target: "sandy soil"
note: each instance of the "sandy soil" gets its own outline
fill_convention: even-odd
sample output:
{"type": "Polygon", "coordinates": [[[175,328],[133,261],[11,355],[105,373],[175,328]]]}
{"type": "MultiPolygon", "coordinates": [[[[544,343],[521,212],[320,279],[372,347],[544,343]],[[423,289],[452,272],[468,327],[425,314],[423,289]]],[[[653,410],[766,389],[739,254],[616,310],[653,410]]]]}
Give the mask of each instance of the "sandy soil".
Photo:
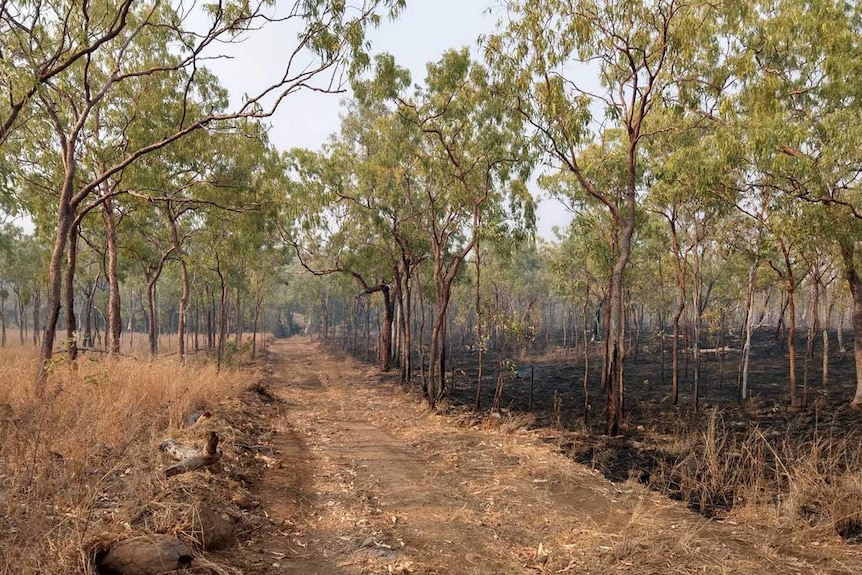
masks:
{"type": "Polygon", "coordinates": [[[304,337],[277,341],[270,350],[265,387],[281,401],[260,407],[271,423],[272,463],[253,484],[252,492],[270,520],[243,540],[239,553],[244,573],[357,575],[368,574],[656,573],[660,575],[698,573],[862,573],[862,559],[856,551],[833,541],[817,542],[818,549],[789,550],[781,541],[771,541],[755,526],[708,520],[634,482],[611,483],[598,472],[561,455],[548,430],[527,430],[527,418],[505,415],[477,424],[471,419],[431,413],[415,394],[368,366],[328,352],[304,337]]]}

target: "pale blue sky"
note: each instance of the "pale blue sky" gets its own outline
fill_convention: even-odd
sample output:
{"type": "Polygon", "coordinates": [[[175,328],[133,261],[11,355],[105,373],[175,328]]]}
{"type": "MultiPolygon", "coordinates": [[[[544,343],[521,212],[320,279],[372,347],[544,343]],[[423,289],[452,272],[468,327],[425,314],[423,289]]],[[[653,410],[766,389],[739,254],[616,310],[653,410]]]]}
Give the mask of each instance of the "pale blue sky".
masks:
{"type": "MultiPolygon", "coordinates": [[[[397,21],[384,20],[379,29],[372,31],[370,37],[373,52],[391,52],[399,64],[410,69],[415,83],[424,79],[426,62],[437,60],[446,49],[469,46],[474,53],[478,52],[477,37],[495,30],[497,15],[488,13],[489,6],[498,4],[497,0],[408,0],[406,9],[397,21]]],[[[211,66],[237,102],[246,93],[254,93],[267,86],[282,70],[290,48],[294,46],[295,31],[273,26],[253,33],[239,46],[231,50],[232,59],[212,62],[211,66]]],[[[271,141],[283,151],[294,147],[318,148],[339,126],[340,103],[346,96],[306,91],[294,94],[285,99],[272,119],[271,141]]],[[[540,236],[551,238],[551,227],[557,225],[564,226],[570,219],[568,212],[557,202],[543,201],[538,211],[540,236]]]]}

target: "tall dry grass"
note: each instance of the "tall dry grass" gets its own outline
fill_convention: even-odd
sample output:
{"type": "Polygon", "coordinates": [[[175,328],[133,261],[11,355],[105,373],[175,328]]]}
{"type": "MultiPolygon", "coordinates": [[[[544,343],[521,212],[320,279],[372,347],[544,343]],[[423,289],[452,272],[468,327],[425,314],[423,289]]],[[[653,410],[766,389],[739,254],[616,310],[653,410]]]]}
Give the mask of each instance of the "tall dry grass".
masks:
{"type": "Polygon", "coordinates": [[[251,385],[254,375],[230,369],[217,374],[213,364],[181,366],[173,359],[145,360],[84,355],[75,369],[61,361],[53,366],[43,396],[35,396],[33,382],[36,366],[36,351],[30,346],[0,348],[0,575],[40,573],[91,573],[89,551],[102,535],[123,532],[135,507],[157,499],[165,488],[158,448],[161,439],[178,431],[190,413],[209,407],[251,385]]]}
{"type": "Polygon", "coordinates": [[[862,544],[862,434],[852,425],[790,426],[781,431],[730,425],[714,411],[701,432],[679,437],[676,444],[667,450],[677,454],[660,463],[651,480],[659,489],[686,502],[707,516],[732,514],[771,524],[784,535],[798,541],[819,541],[838,538],[862,544]]]}

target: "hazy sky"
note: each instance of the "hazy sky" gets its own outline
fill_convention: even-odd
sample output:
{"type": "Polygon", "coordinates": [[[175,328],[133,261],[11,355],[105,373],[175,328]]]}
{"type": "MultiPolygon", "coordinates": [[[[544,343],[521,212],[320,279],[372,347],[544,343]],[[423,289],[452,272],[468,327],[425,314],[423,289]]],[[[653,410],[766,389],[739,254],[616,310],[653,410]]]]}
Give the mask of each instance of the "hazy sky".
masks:
{"type": "MultiPolygon", "coordinates": [[[[488,12],[488,7],[498,0],[408,0],[406,9],[397,21],[384,20],[379,29],[372,31],[370,37],[373,53],[388,52],[393,54],[399,64],[410,69],[415,83],[424,80],[426,62],[437,60],[446,49],[468,46],[477,54],[477,37],[494,30],[497,16],[488,12]]],[[[283,68],[289,49],[295,45],[295,31],[270,26],[254,33],[238,47],[231,51],[232,59],[212,62],[210,66],[219,75],[222,82],[230,91],[233,99],[238,102],[243,94],[252,94],[270,84],[283,68]]],[[[340,102],[348,96],[301,91],[285,99],[271,120],[271,140],[279,148],[285,150],[295,147],[318,148],[339,126],[340,102]]],[[[550,239],[552,225],[566,225],[571,216],[556,202],[542,201],[539,210],[539,234],[550,239]]]]}

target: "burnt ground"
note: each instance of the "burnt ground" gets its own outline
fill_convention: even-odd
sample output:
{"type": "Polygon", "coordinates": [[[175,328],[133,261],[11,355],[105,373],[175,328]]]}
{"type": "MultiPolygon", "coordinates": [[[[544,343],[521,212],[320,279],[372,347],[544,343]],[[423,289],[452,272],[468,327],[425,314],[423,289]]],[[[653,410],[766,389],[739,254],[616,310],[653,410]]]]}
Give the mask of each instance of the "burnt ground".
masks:
{"type": "MultiPolygon", "coordinates": [[[[519,410],[520,388],[512,385],[505,397],[509,411],[485,418],[453,406],[445,415],[428,409],[415,390],[402,386],[395,376],[379,374],[376,369],[323,348],[304,337],[275,342],[267,362],[264,386],[279,401],[261,405],[261,415],[271,428],[266,437],[269,461],[249,487],[269,521],[244,536],[233,562],[250,574],[277,573],[354,575],[375,573],[476,574],[547,573],[857,573],[862,571],[862,553],[837,538],[816,541],[816,548],[789,550],[782,540],[766,536],[761,525],[736,521],[715,522],[705,518],[636,481],[610,481],[597,470],[573,460],[563,444],[574,439],[543,425],[543,419],[553,419],[553,390],[571,379],[561,364],[537,368],[534,395],[535,416],[519,410]]],[[[574,391],[556,389],[565,406],[576,405],[574,391]]],[[[576,416],[563,408],[559,427],[571,425],[576,416]]],[[[456,400],[470,388],[455,387],[456,400]]]]}
{"type": "MultiPolygon", "coordinates": [[[[712,407],[728,410],[744,408],[745,415],[753,420],[766,421],[788,417],[788,354],[783,334],[779,340],[773,330],[763,328],[754,332],[749,381],[749,401],[743,406],[739,405],[737,379],[741,345],[737,338],[727,338],[723,345],[729,349],[721,354],[709,349],[702,354],[699,411],[708,411],[712,407]]],[[[531,368],[533,375],[533,410],[544,423],[555,422],[554,399],[556,395],[560,404],[559,415],[564,426],[584,430],[583,349],[553,347],[547,351],[540,341],[506,355],[512,366],[506,370],[502,407],[519,411],[529,411],[531,368]]],[[[671,400],[671,341],[665,337],[664,367],[658,338],[647,338],[639,344],[637,353],[630,349],[625,363],[625,414],[622,427],[627,432],[635,431],[638,425],[660,426],[669,423],[676,429],[678,420],[690,420],[698,417],[693,412],[693,362],[690,355],[680,352],[679,405],[675,407],[671,400]]],[[[852,351],[852,336],[846,343],[847,353],[838,353],[834,332],[832,335],[828,384],[821,386],[822,362],[820,339],[816,342],[814,358],[809,369],[808,400],[809,411],[827,414],[841,414],[853,394],[855,386],[855,367],[852,351]]],[[[473,405],[475,396],[476,351],[454,348],[455,384],[448,392],[456,404],[473,405]]],[[[600,388],[601,342],[591,342],[590,347],[590,364],[588,386],[590,398],[589,431],[594,434],[602,434],[604,422],[604,393],[600,388]]],[[[483,383],[482,406],[491,406],[497,378],[497,356],[493,350],[486,355],[483,383]]],[[[803,365],[805,349],[805,333],[799,332],[796,337],[797,387],[800,400],[803,396],[803,365]]]]}
{"type": "MultiPolygon", "coordinates": [[[[672,497],[684,499],[696,511],[713,518],[723,516],[734,507],[734,485],[707,501],[683,495],[668,473],[691,453],[704,450],[702,438],[711,423],[719,435],[728,436],[724,449],[731,454],[755,434],[768,439],[770,448],[780,452],[763,460],[762,465],[781,465],[776,459],[798,457],[801,450],[826,437],[847,437],[849,445],[858,445],[862,414],[847,407],[855,389],[855,367],[850,336],[845,353],[840,353],[833,331],[826,386],[822,380],[822,348],[818,337],[808,369],[808,384],[804,385],[805,333],[797,333],[797,390],[800,406],[789,407],[787,335],[763,328],[754,333],[749,382],[749,400],[739,403],[738,376],[741,342],[730,337],[722,354],[710,349],[703,354],[698,407],[694,406],[692,358],[680,352],[679,403],[674,405],[671,395],[671,356],[667,337],[664,343],[664,363],[658,338],[646,339],[625,362],[625,410],[619,438],[603,436],[605,392],[600,389],[601,342],[591,342],[588,387],[590,408],[585,419],[583,349],[542,350],[541,342],[520,348],[504,371],[504,385],[501,404],[503,413],[529,414],[539,428],[554,429],[559,451],[617,481],[633,478],[672,497]]],[[[472,408],[475,402],[475,381],[476,353],[466,348],[455,352],[454,386],[448,390],[453,404],[472,408]]],[[[482,398],[483,413],[491,406],[498,373],[497,358],[492,350],[486,358],[482,398]]],[[[835,527],[849,542],[862,543],[862,517],[853,517],[846,526],[835,527]]],[[[787,487],[785,480],[765,487],[765,498],[779,498],[787,487]]],[[[859,448],[847,458],[859,463],[859,448]]]]}

